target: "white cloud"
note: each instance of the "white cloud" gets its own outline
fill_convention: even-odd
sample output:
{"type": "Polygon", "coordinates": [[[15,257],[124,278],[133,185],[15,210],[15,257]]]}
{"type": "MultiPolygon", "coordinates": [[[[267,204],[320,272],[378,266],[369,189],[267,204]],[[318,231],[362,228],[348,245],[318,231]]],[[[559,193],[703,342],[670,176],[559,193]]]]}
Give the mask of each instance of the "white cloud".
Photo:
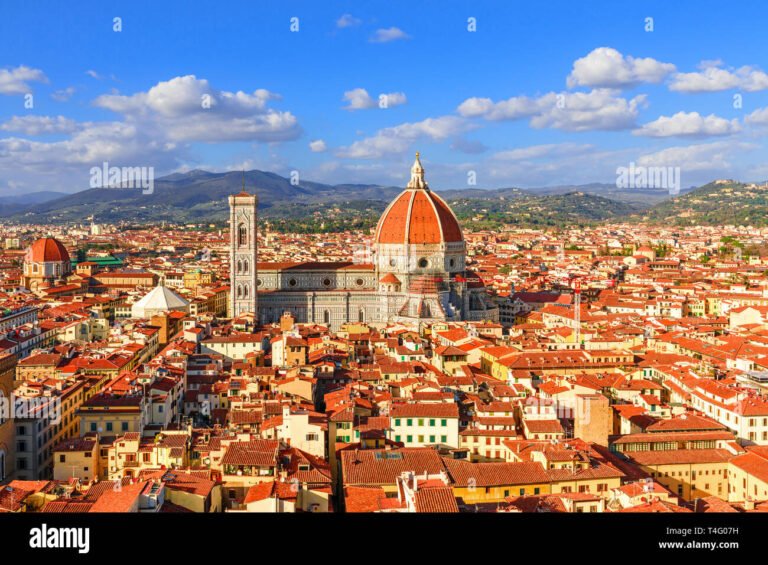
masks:
{"type": "Polygon", "coordinates": [[[310,150],[315,153],[324,152],[327,150],[327,146],[324,140],[320,139],[310,141],[309,146],[310,150]]]}
{"type": "Polygon", "coordinates": [[[157,175],[177,169],[189,159],[192,142],[208,142],[247,141],[268,143],[298,138],[302,130],[292,113],[270,108],[270,102],[280,97],[265,90],[257,90],[252,93],[219,91],[211,87],[207,81],[193,77],[178,77],[169,81],[159,83],[147,91],[128,95],[111,94],[98,97],[93,104],[119,113],[119,118],[113,121],[77,123],[64,117],[26,116],[12,119],[0,125],[1,131],[12,131],[29,136],[50,133],[67,134],[64,140],[40,141],[15,137],[0,139],[0,171],[13,171],[13,181],[65,190],[87,188],[90,168],[106,161],[115,166],[153,166],[157,175]],[[210,109],[203,108],[202,95],[210,95],[210,109]]]}
{"type": "Polygon", "coordinates": [[[651,58],[635,58],[631,56],[625,56],[615,49],[608,47],[600,47],[574,62],[573,69],[567,79],[567,84],[569,88],[580,86],[608,88],[625,88],[635,86],[642,83],[658,83],[675,70],[675,65],[661,62],[651,58]]]}
{"type": "Polygon", "coordinates": [[[745,123],[752,125],[764,126],[768,124],[768,107],[764,107],[756,110],[751,113],[745,117],[745,123]]]}
{"type": "Polygon", "coordinates": [[[70,86],[64,89],[60,89],[55,91],[51,94],[51,98],[56,101],[60,102],[64,102],[69,100],[75,92],[75,88],[70,86]]]}
{"type": "Polygon", "coordinates": [[[0,123],[0,130],[4,131],[15,132],[33,136],[42,134],[59,133],[71,133],[82,128],[74,120],[61,116],[30,116],[15,116],[3,123],[0,123]]]}
{"type": "Polygon", "coordinates": [[[102,80],[103,78],[97,71],[90,69],[85,72],[85,74],[97,80],[102,80]]]}
{"type": "Polygon", "coordinates": [[[350,27],[354,27],[360,24],[361,20],[347,13],[342,15],[336,22],[336,26],[341,29],[350,27]]]}
{"type": "Polygon", "coordinates": [[[374,108],[378,107],[389,108],[407,103],[406,95],[401,92],[383,93],[379,94],[378,99],[374,99],[364,88],[355,88],[344,93],[343,99],[348,104],[342,108],[351,111],[374,108]]]}
{"type": "Polygon", "coordinates": [[[340,149],[336,156],[342,157],[366,159],[379,158],[385,155],[401,153],[407,150],[413,142],[422,139],[441,141],[466,131],[472,127],[467,121],[455,116],[443,116],[436,118],[428,118],[419,122],[407,123],[379,130],[375,135],[355,142],[348,146],[340,149]]]}
{"type": "Polygon", "coordinates": [[[530,125],[535,128],[552,128],[570,131],[609,130],[629,129],[635,126],[639,108],[646,103],[646,95],[639,95],[629,100],[616,96],[615,91],[607,89],[597,89],[586,93],[580,92],[548,93],[538,98],[532,98],[524,96],[514,97],[498,102],[494,102],[487,98],[471,98],[464,101],[458,108],[459,114],[466,117],[482,117],[490,121],[512,120],[530,117],[530,125]]]}
{"type": "Polygon", "coordinates": [[[697,112],[686,113],[681,111],[670,117],[662,116],[655,120],[644,125],[632,133],[636,135],[655,137],[686,136],[694,137],[730,135],[739,132],[741,128],[737,119],[729,120],[714,115],[702,116],[697,112]]]}
{"type": "Polygon", "coordinates": [[[352,110],[368,109],[376,106],[376,102],[368,93],[366,89],[362,88],[356,88],[352,90],[346,91],[343,96],[343,100],[349,103],[343,109],[354,111],[352,110]]]}
{"type": "Polygon", "coordinates": [[[262,88],[250,94],[240,91],[236,93],[212,89],[207,80],[188,75],[158,83],[146,92],[140,92],[129,96],[119,95],[103,95],[94,100],[95,105],[124,115],[129,121],[140,121],[163,132],[169,138],[175,141],[254,141],[267,142],[291,140],[297,138],[301,130],[294,115],[286,111],[279,111],[266,107],[269,101],[280,97],[262,88]]]}
{"type": "Polygon", "coordinates": [[[577,155],[583,155],[594,150],[594,146],[590,144],[565,143],[559,144],[544,144],[502,151],[495,153],[492,158],[505,161],[523,161],[577,155]]]}
{"type": "Polygon", "coordinates": [[[31,92],[30,82],[36,82],[47,83],[48,79],[41,70],[28,67],[23,65],[15,68],[5,69],[0,69],[0,94],[12,95],[17,94],[25,94],[31,92]]]}
{"type": "Polygon", "coordinates": [[[646,95],[639,95],[629,100],[614,96],[612,91],[605,89],[600,89],[585,93],[580,92],[555,95],[550,94],[545,98],[546,102],[540,113],[532,117],[530,123],[533,128],[553,128],[567,131],[614,130],[628,129],[634,127],[637,119],[639,108],[646,104],[646,95]]]}
{"type": "Polygon", "coordinates": [[[494,103],[490,98],[480,98],[476,97],[470,98],[461,103],[457,109],[458,113],[465,117],[482,117],[490,121],[512,120],[531,116],[540,110],[541,104],[540,99],[536,99],[523,96],[518,96],[494,103]]]}
{"type": "Polygon", "coordinates": [[[637,160],[638,164],[644,166],[667,166],[680,167],[683,172],[708,171],[722,175],[732,168],[731,158],[755,147],[754,145],[745,143],[732,143],[724,141],[710,143],[671,147],[655,152],[640,155],[637,160]]]}
{"type": "Polygon", "coordinates": [[[703,61],[700,65],[701,70],[697,72],[685,73],[678,73],[674,75],[670,84],[670,90],[679,92],[690,93],[713,92],[734,89],[739,89],[751,92],[768,89],[768,74],[761,70],[748,66],[744,66],[737,69],[728,69],[722,68],[722,61],[703,61]]]}
{"type": "Polygon", "coordinates": [[[404,39],[408,39],[410,36],[400,29],[396,27],[391,27],[389,28],[383,28],[376,30],[372,37],[370,39],[371,42],[376,43],[384,43],[404,39]]]}

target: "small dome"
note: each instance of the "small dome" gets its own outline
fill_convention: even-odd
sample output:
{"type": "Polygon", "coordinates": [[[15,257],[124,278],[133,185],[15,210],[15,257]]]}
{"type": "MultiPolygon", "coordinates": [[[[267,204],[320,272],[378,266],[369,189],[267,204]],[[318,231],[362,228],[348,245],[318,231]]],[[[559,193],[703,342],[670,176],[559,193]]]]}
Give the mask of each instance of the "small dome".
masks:
{"type": "Polygon", "coordinates": [[[28,251],[27,260],[34,263],[51,262],[62,262],[66,263],[70,262],[70,256],[63,244],[54,238],[47,237],[36,240],[31,246],[28,251]]]}

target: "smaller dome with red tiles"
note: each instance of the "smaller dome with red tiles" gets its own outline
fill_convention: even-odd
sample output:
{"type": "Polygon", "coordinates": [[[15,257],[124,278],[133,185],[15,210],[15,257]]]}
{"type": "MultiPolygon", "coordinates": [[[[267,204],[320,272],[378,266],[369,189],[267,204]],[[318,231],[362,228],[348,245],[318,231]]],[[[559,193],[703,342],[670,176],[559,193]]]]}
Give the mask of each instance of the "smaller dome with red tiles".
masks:
{"type": "Polygon", "coordinates": [[[51,237],[37,239],[28,250],[27,261],[35,263],[56,262],[70,263],[70,258],[69,253],[61,242],[51,237]]]}

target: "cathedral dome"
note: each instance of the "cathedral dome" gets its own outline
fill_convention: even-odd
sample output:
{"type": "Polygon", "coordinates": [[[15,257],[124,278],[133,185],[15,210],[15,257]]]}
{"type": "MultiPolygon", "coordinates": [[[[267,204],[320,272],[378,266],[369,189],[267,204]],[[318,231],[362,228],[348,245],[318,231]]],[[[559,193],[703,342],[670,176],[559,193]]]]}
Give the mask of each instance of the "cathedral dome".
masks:
{"type": "Polygon", "coordinates": [[[378,223],[374,242],[380,244],[436,244],[463,241],[462,231],[454,214],[445,202],[430,190],[424,178],[424,171],[417,152],[415,161],[411,169],[411,179],[404,191],[396,197],[383,213],[378,223]]]}
{"type": "Polygon", "coordinates": [[[71,260],[69,254],[63,244],[51,237],[45,237],[37,240],[32,244],[28,251],[28,261],[33,263],[60,262],[67,263],[71,260]]]}

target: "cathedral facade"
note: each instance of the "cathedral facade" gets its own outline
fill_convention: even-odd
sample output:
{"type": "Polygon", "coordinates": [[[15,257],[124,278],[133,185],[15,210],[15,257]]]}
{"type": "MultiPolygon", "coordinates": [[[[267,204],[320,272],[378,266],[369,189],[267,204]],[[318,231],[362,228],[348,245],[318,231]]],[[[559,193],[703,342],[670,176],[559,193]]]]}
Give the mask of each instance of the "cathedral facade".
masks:
{"type": "Polygon", "coordinates": [[[498,309],[489,297],[480,278],[466,267],[466,246],[459,223],[447,204],[429,188],[417,153],[408,185],[388,206],[378,222],[373,243],[373,262],[369,264],[351,262],[258,263],[256,244],[256,197],[245,193],[230,197],[231,312],[233,316],[256,311],[259,322],[266,324],[278,321],[283,313],[290,312],[299,323],[317,323],[336,331],[347,321],[374,324],[473,320],[498,321],[498,309]]]}

